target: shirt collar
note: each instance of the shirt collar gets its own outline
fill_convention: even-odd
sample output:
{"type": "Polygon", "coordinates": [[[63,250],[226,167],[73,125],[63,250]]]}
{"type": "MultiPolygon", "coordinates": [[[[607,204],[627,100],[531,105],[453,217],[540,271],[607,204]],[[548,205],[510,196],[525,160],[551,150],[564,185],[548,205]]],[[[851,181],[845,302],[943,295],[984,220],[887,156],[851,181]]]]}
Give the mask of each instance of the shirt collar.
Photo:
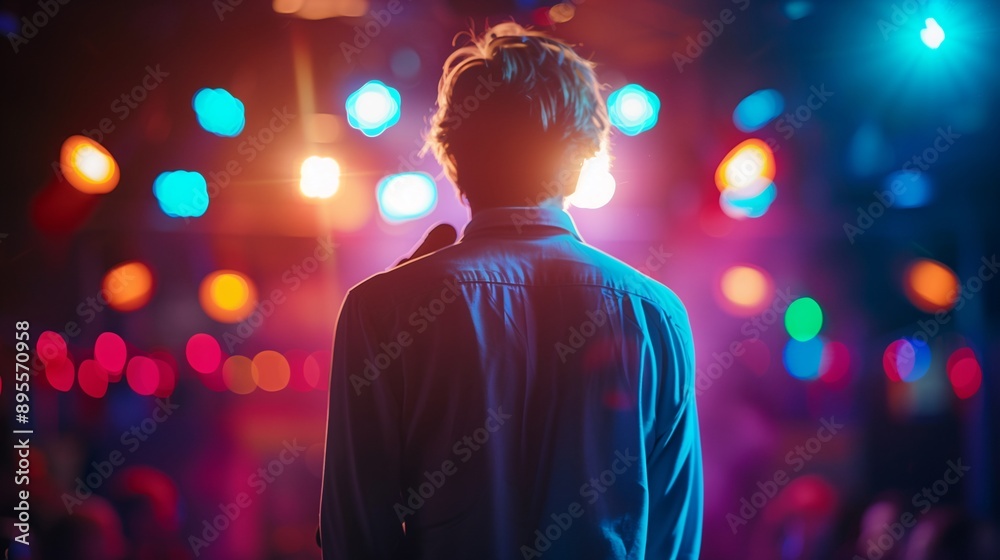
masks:
{"type": "Polygon", "coordinates": [[[564,231],[556,233],[569,233],[579,241],[583,241],[571,216],[564,209],[552,207],[533,206],[529,207],[500,207],[485,209],[477,212],[463,230],[462,240],[477,237],[501,234],[528,234],[529,229],[537,235],[537,231],[542,228],[558,229],[564,231]]]}

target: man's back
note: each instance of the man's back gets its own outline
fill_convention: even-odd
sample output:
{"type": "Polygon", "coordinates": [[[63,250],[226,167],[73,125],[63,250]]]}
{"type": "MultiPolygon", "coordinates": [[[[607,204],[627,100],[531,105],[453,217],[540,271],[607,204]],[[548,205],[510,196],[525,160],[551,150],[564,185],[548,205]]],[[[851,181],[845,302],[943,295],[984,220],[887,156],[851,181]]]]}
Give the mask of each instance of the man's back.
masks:
{"type": "Polygon", "coordinates": [[[702,494],[701,456],[694,393],[694,356],[687,313],[669,289],[580,241],[569,215],[560,210],[536,208],[495,208],[475,214],[460,243],[363,282],[351,291],[342,310],[335,343],[322,513],[324,558],[448,558],[471,559],[556,558],[696,558],[701,532],[702,494]]]}

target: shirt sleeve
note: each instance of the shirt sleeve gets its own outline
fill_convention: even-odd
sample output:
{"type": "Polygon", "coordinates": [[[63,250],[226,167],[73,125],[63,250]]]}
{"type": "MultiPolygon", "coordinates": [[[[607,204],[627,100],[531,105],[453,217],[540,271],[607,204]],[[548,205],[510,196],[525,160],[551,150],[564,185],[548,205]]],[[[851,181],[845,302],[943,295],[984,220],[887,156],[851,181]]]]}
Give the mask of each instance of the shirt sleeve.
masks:
{"type": "Polygon", "coordinates": [[[647,450],[648,480],[650,496],[650,511],[646,558],[698,559],[700,550],[704,507],[703,492],[702,453],[697,412],[695,388],[695,356],[690,327],[687,316],[678,317],[665,316],[661,322],[662,352],[660,356],[659,393],[655,412],[657,432],[652,448],[647,450]]]}
{"type": "Polygon", "coordinates": [[[359,559],[388,559],[397,557],[403,541],[403,527],[393,508],[400,498],[400,476],[401,444],[399,429],[401,391],[396,367],[376,359],[379,343],[385,341],[390,333],[380,333],[373,323],[374,313],[366,309],[355,291],[350,291],[345,299],[338,319],[334,341],[320,512],[321,543],[324,560],[359,559]]]}

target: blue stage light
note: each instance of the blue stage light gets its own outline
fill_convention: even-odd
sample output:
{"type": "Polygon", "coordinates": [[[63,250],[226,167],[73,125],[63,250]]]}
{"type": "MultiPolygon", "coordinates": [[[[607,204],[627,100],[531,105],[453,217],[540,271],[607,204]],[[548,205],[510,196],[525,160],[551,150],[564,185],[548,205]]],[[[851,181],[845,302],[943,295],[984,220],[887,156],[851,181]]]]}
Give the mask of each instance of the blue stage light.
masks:
{"type": "Polygon", "coordinates": [[[759,218],[766,213],[776,198],[777,192],[775,184],[771,182],[764,190],[755,195],[745,198],[740,197],[740,189],[728,189],[720,193],[720,206],[725,214],[735,219],[748,218],[759,218]]]}
{"type": "Polygon", "coordinates": [[[376,195],[380,213],[387,222],[396,223],[416,219],[427,215],[435,208],[437,200],[437,189],[434,179],[428,174],[421,172],[409,172],[386,176],[378,183],[376,195]]]}
{"type": "Polygon", "coordinates": [[[370,137],[378,136],[388,128],[396,124],[400,117],[401,98],[397,90],[388,86],[376,79],[368,82],[349,96],[345,104],[349,125],[370,137]]]}
{"type": "Polygon", "coordinates": [[[806,380],[815,380],[823,370],[823,358],[825,341],[820,335],[805,341],[791,339],[786,343],[783,353],[783,362],[788,373],[796,378],[806,380]]]}
{"type": "Polygon", "coordinates": [[[784,108],[784,100],[781,94],[773,89],[763,89],[750,94],[737,105],[733,113],[733,121],[736,127],[744,132],[752,132],[758,130],[780,115],[784,108]]]}
{"type": "Polygon", "coordinates": [[[223,88],[214,89],[204,88],[195,93],[193,100],[193,105],[199,124],[207,131],[222,137],[234,137],[241,133],[245,125],[245,112],[243,103],[223,88]]]}
{"type": "Polygon", "coordinates": [[[896,171],[886,177],[883,184],[884,189],[894,197],[893,205],[902,208],[914,208],[926,205],[933,198],[933,186],[928,174],[915,171],[896,171]]]}
{"type": "Polygon", "coordinates": [[[200,173],[180,170],[161,173],[155,180],[153,186],[154,195],[164,213],[171,217],[199,217],[205,213],[209,204],[206,181],[200,173]]]}
{"type": "Polygon", "coordinates": [[[629,84],[620,89],[615,91],[609,96],[607,104],[611,123],[626,135],[633,136],[650,129],[657,123],[660,104],[658,97],[653,93],[636,84],[629,84]]]}
{"type": "Polygon", "coordinates": [[[946,37],[944,30],[934,18],[926,18],[924,28],[920,30],[920,39],[929,49],[938,49],[946,37]]]}

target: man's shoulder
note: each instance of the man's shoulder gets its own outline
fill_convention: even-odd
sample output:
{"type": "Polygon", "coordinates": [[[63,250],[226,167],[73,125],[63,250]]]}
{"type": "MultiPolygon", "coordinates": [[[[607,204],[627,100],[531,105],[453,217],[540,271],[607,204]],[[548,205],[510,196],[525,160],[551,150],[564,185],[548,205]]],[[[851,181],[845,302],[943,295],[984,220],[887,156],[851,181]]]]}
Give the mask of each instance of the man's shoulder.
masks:
{"type": "Polygon", "coordinates": [[[349,290],[349,294],[373,304],[379,302],[391,304],[407,299],[411,299],[439,288],[447,288],[457,279],[456,266],[462,252],[459,244],[455,244],[372,275],[356,284],[349,290]]]}
{"type": "Polygon", "coordinates": [[[679,296],[670,288],[663,283],[631,265],[591,245],[583,245],[595,263],[601,270],[606,283],[622,291],[647,300],[654,304],[667,314],[673,317],[687,319],[687,311],[679,296]]]}

